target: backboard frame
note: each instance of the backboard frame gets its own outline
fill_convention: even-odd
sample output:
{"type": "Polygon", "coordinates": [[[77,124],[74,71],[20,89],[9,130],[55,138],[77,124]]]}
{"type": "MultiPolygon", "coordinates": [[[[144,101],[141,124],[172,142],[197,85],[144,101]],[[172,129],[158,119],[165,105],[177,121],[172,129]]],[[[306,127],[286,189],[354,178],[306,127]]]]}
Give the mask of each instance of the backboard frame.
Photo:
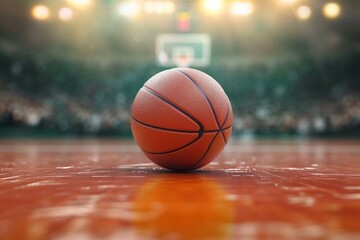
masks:
{"type": "MultiPolygon", "coordinates": [[[[185,48],[181,45],[191,44],[191,43],[195,44],[200,44],[202,49],[198,49],[202,53],[200,57],[194,54],[193,58],[190,64],[191,67],[205,67],[209,65],[211,60],[211,39],[209,35],[203,33],[195,34],[191,33],[187,34],[183,33],[172,33],[170,34],[159,34],[156,38],[156,45],[155,49],[156,53],[156,60],[158,65],[166,67],[170,67],[179,66],[176,62],[171,53],[166,53],[165,45],[170,43],[179,45],[179,48],[185,48]],[[167,54],[162,62],[159,56],[164,55],[162,54],[167,54]]],[[[171,52],[175,52],[173,49],[171,52]]]]}

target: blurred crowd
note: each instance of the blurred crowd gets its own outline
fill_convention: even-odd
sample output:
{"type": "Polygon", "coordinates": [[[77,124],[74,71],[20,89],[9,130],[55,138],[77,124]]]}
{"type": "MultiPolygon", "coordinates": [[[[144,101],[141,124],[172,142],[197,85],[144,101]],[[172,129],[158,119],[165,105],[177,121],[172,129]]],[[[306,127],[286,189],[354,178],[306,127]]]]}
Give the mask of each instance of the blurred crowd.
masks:
{"type": "Polygon", "coordinates": [[[234,134],[239,137],[243,135],[252,135],[262,133],[286,133],[297,134],[302,136],[318,134],[335,133],[348,133],[354,130],[359,130],[360,126],[360,97],[356,95],[346,95],[335,101],[323,102],[315,102],[305,111],[298,111],[295,107],[293,108],[280,110],[272,107],[260,107],[256,109],[253,114],[236,114],[234,120],[234,134]]]}
{"type": "MultiPolygon", "coordinates": [[[[110,134],[118,136],[130,136],[131,132],[129,122],[131,103],[138,90],[148,78],[163,69],[151,64],[144,64],[136,66],[105,65],[101,62],[97,65],[85,66],[63,61],[41,61],[35,62],[30,59],[19,58],[21,60],[5,61],[8,65],[2,65],[3,70],[0,76],[0,129],[26,128],[56,131],[60,133],[85,134],[110,134]]],[[[360,95],[357,89],[358,82],[351,70],[345,69],[338,74],[334,73],[331,78],[325,78],[307,61],[298,63],[280,63],[273,65],[253,65],[249,67],[241,67],[217,64],[203,70],[218,80],[228,94],[232,104],[234,113],[233,136],[238,138],[266,134],[290,134],[302,136],[360,132],[360,95]]]]}
{"type": "Polygon", "coordinates": [[[81,104],[70,96],[65,94],[58,94],[50,98],[42,99],[37,101],[27,97],[20,93],[15,91],[0,91],[0,126],[11,127],[28,127],[48,129],[58,130],[62,132],[71,132],[75,134],[98,133],[110,131],[114,131],[114,133],[122,133],[128,130],[129,113],[128,109],[120,109],[104,108],[101,112],[91,107],[91,103],[87,104],[81,104]]]}
{"type": "MultiPolygon", "coordinates": [[[[82,106],[68,95],[60,95],[50,99],[44,99],[40,101],[34,101],[19,93],[14,91],[0,91],[0,126],[13,126],[39,127],[47,129],[58,129],[62,131],[70,131],[76,133],[97,133],[113,131],[115,133],[126,133],[129,129],[129,107],[121,109],[104,108],[101,112],[89,107],[82,106]]],[[[234,109],[234,120],[233,129],[234,137],[241,137],[245,135],[252,135],[266,133],[289,133],[303,135],[327,133],[339,133],[360,128],[360,97],[353,95],[347,95],[333,102],[321,102],[315,103],[309,107],[308,111],[300,113],[293,109],[280,110],[272,107],[267,108],[260,106],[251,113],[241,114],[234,109]]]]}

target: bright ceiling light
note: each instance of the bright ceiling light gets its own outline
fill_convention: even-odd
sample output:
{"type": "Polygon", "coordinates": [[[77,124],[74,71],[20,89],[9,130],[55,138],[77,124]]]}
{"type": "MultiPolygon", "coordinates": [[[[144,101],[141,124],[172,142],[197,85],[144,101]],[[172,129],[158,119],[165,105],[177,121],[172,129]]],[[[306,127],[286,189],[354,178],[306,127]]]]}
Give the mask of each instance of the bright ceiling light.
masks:
{"type": "Polygon", "coordinates": [[[68,3],[78,8],[83,9],[87,8],[94,2],[91,0],[67,0],[68,3]]]}
{"type": "Polygon", "coordinates": [[[286,4],[293,4],[297,2],[297,0],[279,0],[279,2],[286,4]]]}
{"type": "Polygon", "coordinates": [[[133,1],[127,1],[129,2],[124,2],[120,3],[117,9],[118,13],[123,16],[132,17],[134,17],[138,15],[139,13],[139,6],[137,2],[133,1]]]}
{"type": "Polygon", "coordinates": [[[252,14],[254,10],[254,6],[252,2],[244,1],[246,2],[233,2],[230,7],[230,11],[232,15],[248,16],[248,15],[252,14]]]}
{"type": "Polygon", "coordinates": [[[203,7],[206,12],[206,13],[213,14],[219,14],[221,12],[223,5],[223,4],[222,0],[204,0],[203,3],[203,7]]]}
{"type": "Polygon", "coordinates": [[[73,17],[73,12],[71,8],[64,7],[60,9],[58,15],[60,20],[64,21],[68,21],[72,19],[73,17]]]}
{"type": "Polygon", "coordinates": [[[50,15],[50,11],[49,11],[48,7],[47,7],[43,5],[37,5],[33,7],[31,12],[34,19],[40,20],[44,20],[48,19],[50,15]]]}
{"type": "Polygon", "coordinates": [[[333,19],[338,18],[341,12],[341,8],[339,4],[334,2],[332,2],[324,5],[323,10],[323,14],[328,18],[333,19]]]}
{"type": "Polygon", "coordinates": [[[306,19],[310,18],[311,14],[311,10],[310,7],[303,5],[298,8],[296,13],[298,18],[302,20],[306,20],[306,19]]]}

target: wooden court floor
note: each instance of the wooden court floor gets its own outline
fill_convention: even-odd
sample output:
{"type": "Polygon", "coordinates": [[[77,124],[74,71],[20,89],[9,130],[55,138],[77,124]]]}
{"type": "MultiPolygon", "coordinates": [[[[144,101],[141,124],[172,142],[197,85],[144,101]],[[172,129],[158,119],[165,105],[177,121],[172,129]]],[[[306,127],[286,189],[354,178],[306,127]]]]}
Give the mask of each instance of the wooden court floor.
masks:
{"type": "Polygon", "coordinates": [[[175,173],[164,170],[149,162],[132,142],[108,140],[53,140],[49,141],[13,140],[1,140],[0,145],[0,239],[175,239],[352,239],[360,239],[360,141],[271,141],[236,143],[232,141],[218,159],[203,169],[186,173],[175,173]]]}

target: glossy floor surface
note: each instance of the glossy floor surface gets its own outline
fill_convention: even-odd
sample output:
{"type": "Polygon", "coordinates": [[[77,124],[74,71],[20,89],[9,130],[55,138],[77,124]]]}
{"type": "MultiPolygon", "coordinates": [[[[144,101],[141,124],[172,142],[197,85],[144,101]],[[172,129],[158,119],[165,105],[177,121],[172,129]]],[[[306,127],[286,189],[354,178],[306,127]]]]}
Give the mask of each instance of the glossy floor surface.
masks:
{"type": "Polygon", "coordinates": [[[299,142],[273,141],[245,143],[230,143],[224,152],[211,164],[199,170],[186,173],[175,173],[164,170],[149,162],[133,143],[117,141],[60,141],[4,141],[0,142],[0,239],[178,239],[360,239],[360,141],[319,141],[299,142]]]}

